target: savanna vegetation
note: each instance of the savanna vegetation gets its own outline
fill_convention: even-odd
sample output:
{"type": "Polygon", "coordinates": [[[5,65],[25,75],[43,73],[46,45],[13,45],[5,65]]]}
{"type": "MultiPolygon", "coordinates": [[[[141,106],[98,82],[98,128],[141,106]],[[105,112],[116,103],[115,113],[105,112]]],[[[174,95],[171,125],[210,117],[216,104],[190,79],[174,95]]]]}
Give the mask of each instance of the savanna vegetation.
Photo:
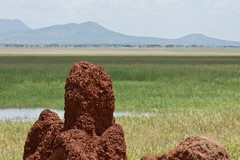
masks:
{"type": "MultiPolygon", "coordinates": [[[[147,51],[145,56],[68,56],[64,55],[58,56],[16,56],[0,56],[0,108],[10,108],[43,107],[48,108],[63,109],[64,103],[64,91],[65,79],[72,64],[77,61],[89,61],[95,64],[103,66],[112,78],[113,82],[113,86],[116,98],[116,111],[150,112],[150,116],[138,117],[118,117],[116,121],[124,127],[127,144],[127,150],[129,159],[139,159],[145,153],[150,153],[161,154],[167,151],[189,136],[194,135],[204,135],[215,139],[223,144],[231,155],[233,159],[238,159],[240,153],[240,57],[234,56],[147,56],[147,51]]],[[[23,150],[24,141],[32,122],[6,121],[0,121],[0,159],[21,159],[23,150]]]]}

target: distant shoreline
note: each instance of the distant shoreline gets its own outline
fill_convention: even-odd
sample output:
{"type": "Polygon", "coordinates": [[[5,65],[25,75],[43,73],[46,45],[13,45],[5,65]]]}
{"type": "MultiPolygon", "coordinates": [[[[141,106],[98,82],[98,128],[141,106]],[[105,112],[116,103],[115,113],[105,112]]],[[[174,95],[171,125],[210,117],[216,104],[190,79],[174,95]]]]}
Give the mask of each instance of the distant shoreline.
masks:
{"type": "Polygon", "coordinates": [[[240,48],[0,48],[0,56],[197,56],[201,57],[206,56],[240,56],[240,48]]]}
{"type": "Polygon", "coordinates": [[[218,45],[220,46],[212,45],[195,45],[197,44],[185,45],[167,44],[168,45],[152,44],[20,44],[15,43],[17,44],[12,43],[8,44],[1,44],[0,42],[0,48],[240,48],[240,46],[228,45],[218,45]]]}

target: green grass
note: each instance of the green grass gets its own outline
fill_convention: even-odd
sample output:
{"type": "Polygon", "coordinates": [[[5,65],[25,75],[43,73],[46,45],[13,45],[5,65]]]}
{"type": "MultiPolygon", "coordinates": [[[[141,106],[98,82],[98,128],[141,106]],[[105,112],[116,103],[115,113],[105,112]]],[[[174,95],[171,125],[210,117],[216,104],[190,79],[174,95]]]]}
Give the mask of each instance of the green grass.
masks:
{"type": "MultiPolygon", "coordinates": [[[[225,146],[226,149],[231,156],[233,160],[240,158],[240,139],[239,135],[240,131],[240,108],[236,107],[226,109],[224,108],[215,108],[211,111],[204,109],[188,108],[176,109],[163,109],[161,110],[153,116],[145,117],[133,117],[117,118],[117,123],[119,123],[123,126],[125,133],[125,137],[127,145],[127,154],[129,160],[139,160],[145,153],[160,154],[165,153],[185,139],[190,136],[199,135],[203,135],[216,140],[225,146]]],[[[0,126],[1,130],[0,135],[0,160],[15,160],[22,159],[24,142],[31,124],[27,122],[22,122],[0,121],[0,126]]]]}
{"type": "Polygon", "coordinates": [[[237,160],[240,156],[240,139],[239,135],[240,131],[240,108],[235,108],[227,109],[223,108],[213,109],[212,111],[200,109],[187,108],[177,110],[173,109],[163,110],[159,113],[154,116],[146,117],[137,117],[133,118],[131,117],[121,118],[117,120],[123,125],[127,142],[128,156],[130,160],[134,160],[139,159],[145,153],[149,153],[156,154],[160,155],[167,152],[189,136],[203,135],[211,138],[216,140],[225,146],[226,149],[231,156],[233,160],[237,160]]]}
{"type": "MultiPolygon", "coordinates": [[[[98,65],[102,65],[107,71],[113,80],[113,86],[116,98],[116,110],[121,111],[145,111],[154,113],[154,116],[144,117],[133,117],[117,118],[117,122],[121,124],[124,128],[127,145],[128,158],[131,160],[139,159],[143,154],[147,153],[162,154],[178,144],[188,136],[197,135],[204,135],[212,138],[225,145],[232,158],[237,160],[240,154],[240,57],[188,57],[140,56],[128,57],[95,56],[89,57],[85,56],[0,56],[0,108],[25,107],[37,107],[56,108],[63,109],[64,105],[64,90],[65,80],[69,70],[74,62],[82,60],[86,60],[98,65]]],[[[22,155],[25,138],[32,123],[22,122],[0,121],[0,160],[17,159],[22,159],[22,155]]]]}
{"type": "Polygon", "coordinates": [[[0,129],[1,127],[0,136],[0,159],[3,160],[19,160],[23,159],[23,150],[25,141],[29,130],[32,124],[32,123],[21,122],[19,121],[0,121],[0,129]]]}
{"type": "Polygon", "coordinates": [[[84,60],[90,61],[95,64],[104,66],[111,77],[113,81],[113,86],[116,97],[116,110],[132,110],[139,111],[146,110],[148,111],[163,108],[178,108],[189,107],[202,108],[229,107],[240,106],[240,57],[147,57],[72,57],[62,56],[58,57],[44,56],[19,56],[10,57],[2,56],[0,59],[0,108],[21,107],[37,107],[58,108],[62,109],[64,105],[64,90],[65,80],[69,70],[73,63],[77,61],[84,60]]]}

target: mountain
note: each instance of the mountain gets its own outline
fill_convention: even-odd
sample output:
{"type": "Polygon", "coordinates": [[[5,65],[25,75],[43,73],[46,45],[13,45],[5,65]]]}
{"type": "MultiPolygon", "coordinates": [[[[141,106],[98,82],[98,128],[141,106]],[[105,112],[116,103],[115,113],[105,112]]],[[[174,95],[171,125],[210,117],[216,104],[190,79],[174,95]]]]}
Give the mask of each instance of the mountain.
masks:
{"type": "Polygon", "coordinates": [[[192,34],[176,39],[175,40],[175,44],[188,45],[194,44],[198,45],[209,46],[239,46],[240,42],[232,41],[221,40],[219,39],[208,37],[202,34],[192,34]]]}
{"type": "Polygon", "coordinates": [[[62,25],[55,25],[43,28],[27,31],[15,33],[10,32],[6,34],[0,34],[0,43],[6,43],[29,44],[131,44],[129,45],[145,44],[164,43],[165,39],[130,36],[111,31],[94,22],[89,21],[84,23],[78,24],[73,23],[62,25]],[[158,42],[162,40],[164,42],[158,42]]]}
{"type": "Polygon", "coordinates": [[[166,45],[170,44],[179,45],[191,45],[216,46],[224,46],[222,45],[231,46],[240,46],[240,42],[221,40],[205,36],[201,34],[193,34],[183,37],[175,39],[171,39],[152,37],[147,37],[131,36],[115,32],[107,29],[100,25],[96,23],[91,21],[79,24],[73,23],[66,24],[62,25],[55,25],[43,28],[37,29],[32,29],[27,26],[22,22],[18,20],[4,20],[0,19],[0,43],[3,44],[108,44],[131,45],[145,45],[149,44],[166,45]]]}
{"type": "Polygon", "coordinates": [[[17,19],[12,20],[4,19],[0,19],[0,33],[5,33],[16,32],[23,31],[32,30],[29,27],[19,20],[17,19]]]}

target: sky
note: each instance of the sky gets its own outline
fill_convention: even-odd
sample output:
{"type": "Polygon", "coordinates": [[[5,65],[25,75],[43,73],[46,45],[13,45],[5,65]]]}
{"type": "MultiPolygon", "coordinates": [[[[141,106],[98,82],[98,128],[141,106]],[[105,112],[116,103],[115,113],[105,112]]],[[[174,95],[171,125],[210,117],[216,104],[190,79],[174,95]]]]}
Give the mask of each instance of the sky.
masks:
{"type": "Polygon", "coordinates": [[[222,39],[240,41],[240,0],[0,0],[0,19],[18,19],[20,20],[33,29],[44,27],[56,24],[81,23],[88,21],[94,21],[107,28],[114,31],[130,35],[155,37],[168,38],[178,38],[189,34],[196,33],[203,34],[207,36],[222,39]]]}

